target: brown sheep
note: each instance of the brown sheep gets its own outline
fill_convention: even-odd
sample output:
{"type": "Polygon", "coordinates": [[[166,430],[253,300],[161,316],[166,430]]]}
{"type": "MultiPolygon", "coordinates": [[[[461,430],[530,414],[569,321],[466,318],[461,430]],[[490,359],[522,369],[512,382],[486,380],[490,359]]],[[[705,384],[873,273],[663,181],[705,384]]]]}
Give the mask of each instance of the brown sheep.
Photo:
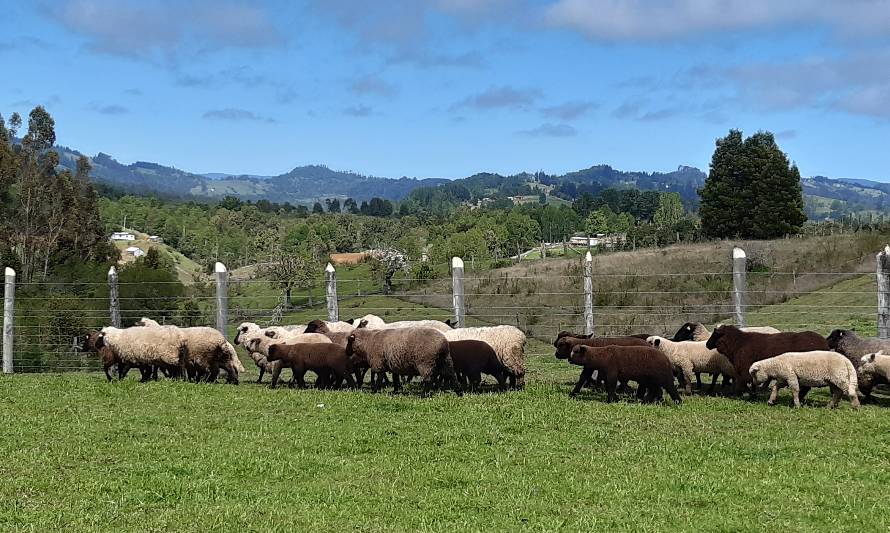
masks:
{"type": "Polygon", "coordinates": [[[352,366],[346,354],[346,348],[332,343],[299,343],[295,344],[274,344],[269,347],[267,359],[271,362],[281,361],[281,365],[276,365],[272,375],[271,389],[277,386],[281,369],[286,367],[292,370],[295,381],[300,388],[306,388],[304,378],[306,371],[312,371],[321,379],[327,381],[327,377],[333,374],[338,385],[344,378],[350,386],[355,387],[355,382],[352,376],[352,366]]]}
{"type": "Polygon", "coordinates": [[[468,340],[449,341],[449,350],[454,364],[455,370],[463,385],[466,378],[472,391],[477,392],[481,383],[481,374],[485,373],[494,377],[498,382],[499,391],[505,391],[508,372],[507,368],[502,364],[495,351],[488,343],[479,340],[467,339],[468,340]]]}
{"type": "MultiPolygon", "coordinates": [[[[407,376],[420,375],[425,394],[429,392],[434,380],[440,375],[445,379],[458,395],[462,395],[462,389],[457,380],[449,350],[448,341],[442,333],[433,328],[419,328],[375,329],[355,329],[349,338],[346,350],[354,366],[367,367],[378,376],[385,371],[391,371],[394,393],[401,390],[400,375],[407,376]]],[[[372,389],[377,392],[382,384],[380,379],[372,379],[372,389]]]]}
{"type": "Polygon", "coordinates": [[[555,356],[560,359],[568,359],[574,346],[579,345],[583,345],[591,347],[603,347],[612,345],[623,346],[648,346],[646,339],[633,336],[613,337],[603,337],[581,338],[565,336],[555,341],[556,352],[555,356]]]}
{"type": "Polygon", "coordinates": [[[603,347],[592,347],[584,345],[576,345],[570,354],[569,361],[585,368],[570,396],[576,396],[595,370],[605,376],[609,403],[617,399],[616,390],[618,382],[634,381],[638,383],[637,397],[642,397],[644,390],[646,394],[643,403],[650,403],[662,397],[662,389],[666,390],[675,403],[679,405],[682,401],[674,383],[673,367],[667,357],[660,351],[649,346],[621,346],[611,345],[603,347]]]}
{"type": "MultiPolygon", "coordinates": [[[[715,329],[706,342],[707,349],[716,349],[733,363],[736,372],[735,391],[737,395],[741,395],[752,381],[749,371],[751,365],[755,362],[789,352],[803,352],[821,350],[830,350],[826,341],[820,334],[811,331],[770,333],[745,332],[733,325],[721,325],[715,329]]],[[[756,387],[750,389],[750,399],[756,399],[756,387]]]]}

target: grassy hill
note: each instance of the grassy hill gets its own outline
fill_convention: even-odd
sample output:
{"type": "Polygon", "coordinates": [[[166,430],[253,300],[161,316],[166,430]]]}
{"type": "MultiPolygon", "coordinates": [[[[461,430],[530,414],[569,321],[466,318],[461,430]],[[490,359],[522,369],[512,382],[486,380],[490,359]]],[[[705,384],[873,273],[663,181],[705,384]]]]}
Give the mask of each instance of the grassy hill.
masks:
{"type": "Polygon", "coordinates": [[[186,285],[193,285],[198,282],[206,280],[210,277],[203,273],[201,268],[198,264],[175,249],[163,243],[149,242],[149,235],[138,231],[126,230],[132,232],[136,237],[136,241],[114,241],[114,245],[121,253],[120,265],[133,262],[136,258],[123,252],[126,248],[134,246],[146,252],[153,248],[157,250],[163,258],[168,259],[174,267],[180,282],[186,285]]]}

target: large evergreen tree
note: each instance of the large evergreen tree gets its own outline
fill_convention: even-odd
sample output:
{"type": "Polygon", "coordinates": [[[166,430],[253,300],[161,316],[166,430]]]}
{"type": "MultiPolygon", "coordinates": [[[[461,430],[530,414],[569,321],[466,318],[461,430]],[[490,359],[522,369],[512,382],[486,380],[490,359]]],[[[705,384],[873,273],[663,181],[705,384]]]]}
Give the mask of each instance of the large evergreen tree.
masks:
{"type": "Polygon", "coordinates": [[[760,132],[744,140],[740,130],[731,130],[727,136],[717,140],[710,167],[710,171],[704,187],[700,189],[702,230],[706,236],[718,238],[739,237],[767,239],[798,232],[805,219],[799,172],[777,145],[773,135],[767,132],[760,132]]]}

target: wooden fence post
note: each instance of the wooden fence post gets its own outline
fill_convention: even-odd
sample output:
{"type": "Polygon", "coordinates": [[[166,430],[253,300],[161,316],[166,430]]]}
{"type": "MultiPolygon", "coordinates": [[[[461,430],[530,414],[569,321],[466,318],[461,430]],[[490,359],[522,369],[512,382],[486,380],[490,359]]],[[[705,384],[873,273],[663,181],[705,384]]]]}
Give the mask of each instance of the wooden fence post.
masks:
{"type": "Polygon", "coordinates": [[[890,338],[890,246],[886,246],[876,257],[877,269],[877,296],[878,300],[877,321],[877,329],[878,337],[882,339],[886,339],[890,338]]]}
{"type": "Polygon", "coordinates": [[[225,337],[227,333],[228,297],[227,286],[228,272],[225,265],[220,262],[216,262],[214,266],[216,282],[216,300],[217,304],[216,325],[217,330],[225,337]]]}
{"type": "Polygon", "coordinates": [[[339,321],[339,314],[337,294],[336,271],[332,264],[328,263],[325,269],[326,285],[326,292],[328,315],[328,321],[335,322],[339,321]]]}
{"type": "Polygon", "coordinates": [[[583,284],[584,288],[584,309],[585,331],[585,335],[592,335],[594,326],[593,303],[592,265],[592,253],[588,250],[584,259],[584,280],[583,284]]]}
{"type": "Polygon", "coordinates": [[[733,285],[733,294],[734,314],[736,326],[741,328],[746,326],[745,317],[747,301],[746,286],[746,254],[744,250],[738,247],[734,247],[732,253],[733,285]]]}
{"type": "Polygon", "coordinates": [[[2,361],[3,373],[8,374],[13,374],[14,327],[14,306],[15,286],[16,272],[11,268],[6,266],[5,271],[4,317],[3,332],[2,361]]]}
{"type": "Polygon", "coordinates": [[[107,277],[109,288],[110,312],[111,325],[117,328],[121,328],[121,320],[119,299],[118,276],[116,269],[113,265],[109,270],[107,277]]]}
{"type": "Polygon", "coordinates": [[[465,303],[464,280],[464,263],[462,259],[458,257],[453,257],[452,262],[453,302],[454,314],[457,327],[460,328],[465,327],[465,303]]]}

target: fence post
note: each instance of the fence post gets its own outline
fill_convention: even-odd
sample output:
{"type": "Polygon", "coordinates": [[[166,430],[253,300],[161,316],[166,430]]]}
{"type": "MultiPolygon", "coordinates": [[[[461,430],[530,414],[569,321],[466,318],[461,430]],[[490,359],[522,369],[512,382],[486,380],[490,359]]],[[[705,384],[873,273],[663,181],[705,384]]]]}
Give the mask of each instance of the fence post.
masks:
{"type": "Polygon", "coordinates": [[[592,263],[592,253],[588,250],[584,259],[584,284],[584,309],[585,331],[585,335],[592,335],[594,326],[593,305],[592,263]]]}
{"type": "Polygon", "coordinates": [[[121,320],[119,300],[118,275],[115,267],[113,266],[109,269],[107,278],[109,287],[110,301],[110,313],[111,325],[117,328],[121,328],[121,320]]]}
{"type": "Polygon", "coordinates": [[[733,297],[735,322],[738,327],[745,327],[745,316],[747,300],[746,293],[746,254],[744,250],[738,247],[734,247],[732,253],[733,283],[733,297]]]}
{"type": "Polygon", "coordinates": [[[335,269],[331,263],[328,263],[325,269],[326,285],[326,293],[328,313],[328,321],[335,322],[339,321],[339,315],[337,294],[336,273],[335,269]]]}
{"type": "Polygon", "coordinates": [[[16,272],[11,268],[6,266],[5,271],[4,317],[3,330],[2,363],[3,373],[8,374],[13,374],[14,327],[14,307],[15,285],[16,272]]]}
{"type": "Polygon", "coordinates": [[[886,339],[890,338],[890,246],[886,246],[876,257],[877,269],[877,291],[878,302],[877,327],[878,337],[882,339],[886,339]]]}
{"type": "Polygon", "coordinates": [[[224,336],[226,336],[228,308],[228,301],[227,284],[228,272],[224,264],[216,261],[215,266],[217,312],[216,321],[217,330],[224,336]]]}
{"type": "Polygon", "coordinates": [[[458,257],[452,257],[452,264],[453,302],[454,314],[457,327],[460,328],[465,327],[465,303],[464,280],[464,264],[462,259],[458,257]]]}

